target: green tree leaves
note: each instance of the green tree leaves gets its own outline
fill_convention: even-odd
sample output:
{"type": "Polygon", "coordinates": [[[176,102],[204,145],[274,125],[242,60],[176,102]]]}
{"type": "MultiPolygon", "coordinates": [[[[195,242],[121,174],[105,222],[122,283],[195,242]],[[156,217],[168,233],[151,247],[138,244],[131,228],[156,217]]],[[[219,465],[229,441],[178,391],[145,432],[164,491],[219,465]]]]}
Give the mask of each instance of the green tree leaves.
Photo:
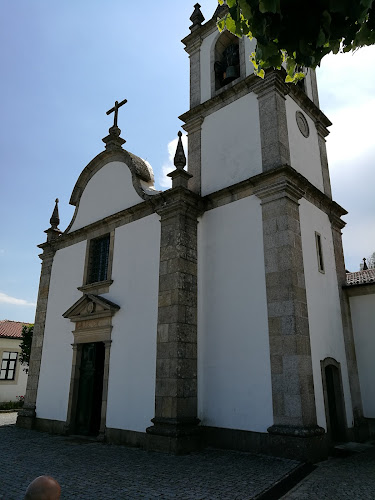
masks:
{"type": "MultiPolygon", "coordinates": [[[[323,57],[330,52],[336,53],[340,51],[346,52],[367,45],[375,44],[375,0],[324,0],[305,2],[298,0],[227,0],[228,12],[225,17],[217,23],[220,30],[226,29],[240,37],[244,35],[257,40],[257,47],[251,58],[255,71],[259,76],[264,77],[264,71],[270,67],[279,69],[284,62],[287,73],[286,81],[295,82],[304,77],[303,68],[307,67],[314,68],[319,65],[323,57]]],[[[221,5],[225,0],[218,0],[221,5]]]]}
{"type": "Polygon", "coordinates": [[[27,365],[24,369],[25,372],[28,373],[28,365],[29,365],[31,349],[33,334],[34,325],[23,325],[22,330],[22,339],[20,345],[21,350],[20,357],[20,361],[22,365],[27,365]]]}

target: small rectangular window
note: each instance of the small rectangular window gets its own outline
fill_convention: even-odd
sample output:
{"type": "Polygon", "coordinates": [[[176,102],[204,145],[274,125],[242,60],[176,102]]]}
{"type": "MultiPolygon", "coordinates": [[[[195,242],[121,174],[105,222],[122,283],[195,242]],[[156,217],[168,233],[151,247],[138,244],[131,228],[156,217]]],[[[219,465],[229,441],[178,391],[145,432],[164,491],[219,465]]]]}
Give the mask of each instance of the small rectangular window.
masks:
{"type": "Polygon", "coordinates": [[[18,355],[18,353],[12,352],[3,352],[0,373],[0,380],[14,380],[15,376],[16,363],[18,355]]]}
{"type": "Polygon", "coordinates": [[[323,254],[322,249],[322,245],[321,236],[319,233],[315,232],[316,248],[317,254],[318,268],[319,272],[323,273],[325,272],[324,265],[323,254]]]}
{"type": "Polygon", "coordinates": [[[109,234],[102,237],[95,239],[91,240],[89,253],[88,274],[87,273],[88,278],[87,283],[94,283],[107,280],[109,258],[110,238],[109,234]]]}

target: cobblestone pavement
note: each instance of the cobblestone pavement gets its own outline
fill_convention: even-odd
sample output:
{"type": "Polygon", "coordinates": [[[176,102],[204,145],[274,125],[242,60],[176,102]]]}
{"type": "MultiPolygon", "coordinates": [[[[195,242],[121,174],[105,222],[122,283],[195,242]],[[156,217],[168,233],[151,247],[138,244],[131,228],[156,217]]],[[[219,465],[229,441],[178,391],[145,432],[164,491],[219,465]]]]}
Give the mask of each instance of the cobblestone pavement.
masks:
{"type": "Polygon", "coordinates": [[[375,500],[375,447],[367,451],[344,458],[332,458],[319,464],[316,470],[309,475],[292,490],[282,497],[283,500],[342,500],[346,499],[357,500],[375,500]]]}
{"type": "Polygon", "coordinates": [[[157,499],[250,499],[262,492],[296,467],[299,463],[294,461],[234,452],[211,450],[179,457],[133,449],[122,446],[108,445],[41,433],[18,428],[8,424],[15,422],[15,414],[0,414],[0,423],[7,424],[0,427],[0,500],[21,500],[28,484],[36,477],[43,474],[51,475],[58,480],[62,488],[62,500],[157,499]]]}

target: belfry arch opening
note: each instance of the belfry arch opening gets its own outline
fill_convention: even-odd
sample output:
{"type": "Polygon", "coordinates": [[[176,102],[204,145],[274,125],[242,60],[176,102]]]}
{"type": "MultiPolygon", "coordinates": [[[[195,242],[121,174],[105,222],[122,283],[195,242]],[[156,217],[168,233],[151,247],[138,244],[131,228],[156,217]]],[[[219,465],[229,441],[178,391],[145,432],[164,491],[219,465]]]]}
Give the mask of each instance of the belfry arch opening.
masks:
{"type": "Polygon", "coordinates": [[[214,53],[214,57],[213,76],[215,84],[214,89],[218,90],[240,77],[241,72],[240,55],[240,39],[227,31],[224,31],[219,37],[215,44],[214,53]]]}

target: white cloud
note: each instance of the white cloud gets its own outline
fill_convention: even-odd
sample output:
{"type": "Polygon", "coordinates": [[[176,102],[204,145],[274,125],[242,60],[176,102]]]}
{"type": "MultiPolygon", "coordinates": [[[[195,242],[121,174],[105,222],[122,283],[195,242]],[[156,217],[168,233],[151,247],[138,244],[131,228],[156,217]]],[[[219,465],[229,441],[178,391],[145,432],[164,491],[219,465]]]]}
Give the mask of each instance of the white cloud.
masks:
{"type": "Polygon", "coordinates": [[[327,148],[331,166],[335,168],[338,163],[352,161],[356,160],[359,156],[363,156],[371,150],[375,151],[375,146],[373,138],[373,118],[375,115],[375,97],[368,99],[360,104],[349,105],[331,112],[330,118],[333,123],[330,134],[327,140],[327,148]]]}
{"type": "Polygon", "coordinates": [[[325,112],[331,113],[333,108],[351,106],[363,102],[368,98],[373,98],[374,92],[375,70],[375,46],[371,46],[362,48],[354,53],[350,53],[331,55],[326,56],[323,60],[320,68],[317,69],[320,96],[321,98],[321,106],[325,112]]]}
{"type": "MultiPolygon", "coordinates": [[[[171,188],[172,184],[171,179],[166,175],[174,170],[175,170],[174,162],[174,158],[176,151],[178,141],[178,137],[168,143],[168,161],[163,164],[161,178],[159,179],[159,183],[162,188],[167,188],[167,189],[171,188]]],[[[185,151],[186,156],[187,154],[187,135],[183,133],[182,137],[182,141],[185,151]]]]}
{"type": "Polygon", "coordinates": [[[375,206],[372,183],[373,161],[375,154],[375,144],[373,138],[373,118],[375,111],[374,85],[375,77],[375,47],[365,47],[354,53],[331,55],[324,57],[321,68],[317,71],[320,102],[323,111],[333,123],[327,141],[327,148],[333,194],[333,198],[350,213],[343,219],[348,223],[343,232],[344,251],[347,268],[352,271],[358,270],[362,258],[371,254],[375,249],[375,206]]]}
{"type": "Polygon", "coordinates": [[[18,299],[10,296],[4,293],[0,292],[0,304],[8,304],[20,306],[31,306],[35,307],[36,305],[35,303],[27,301],[23,299],[18,299]]]}

